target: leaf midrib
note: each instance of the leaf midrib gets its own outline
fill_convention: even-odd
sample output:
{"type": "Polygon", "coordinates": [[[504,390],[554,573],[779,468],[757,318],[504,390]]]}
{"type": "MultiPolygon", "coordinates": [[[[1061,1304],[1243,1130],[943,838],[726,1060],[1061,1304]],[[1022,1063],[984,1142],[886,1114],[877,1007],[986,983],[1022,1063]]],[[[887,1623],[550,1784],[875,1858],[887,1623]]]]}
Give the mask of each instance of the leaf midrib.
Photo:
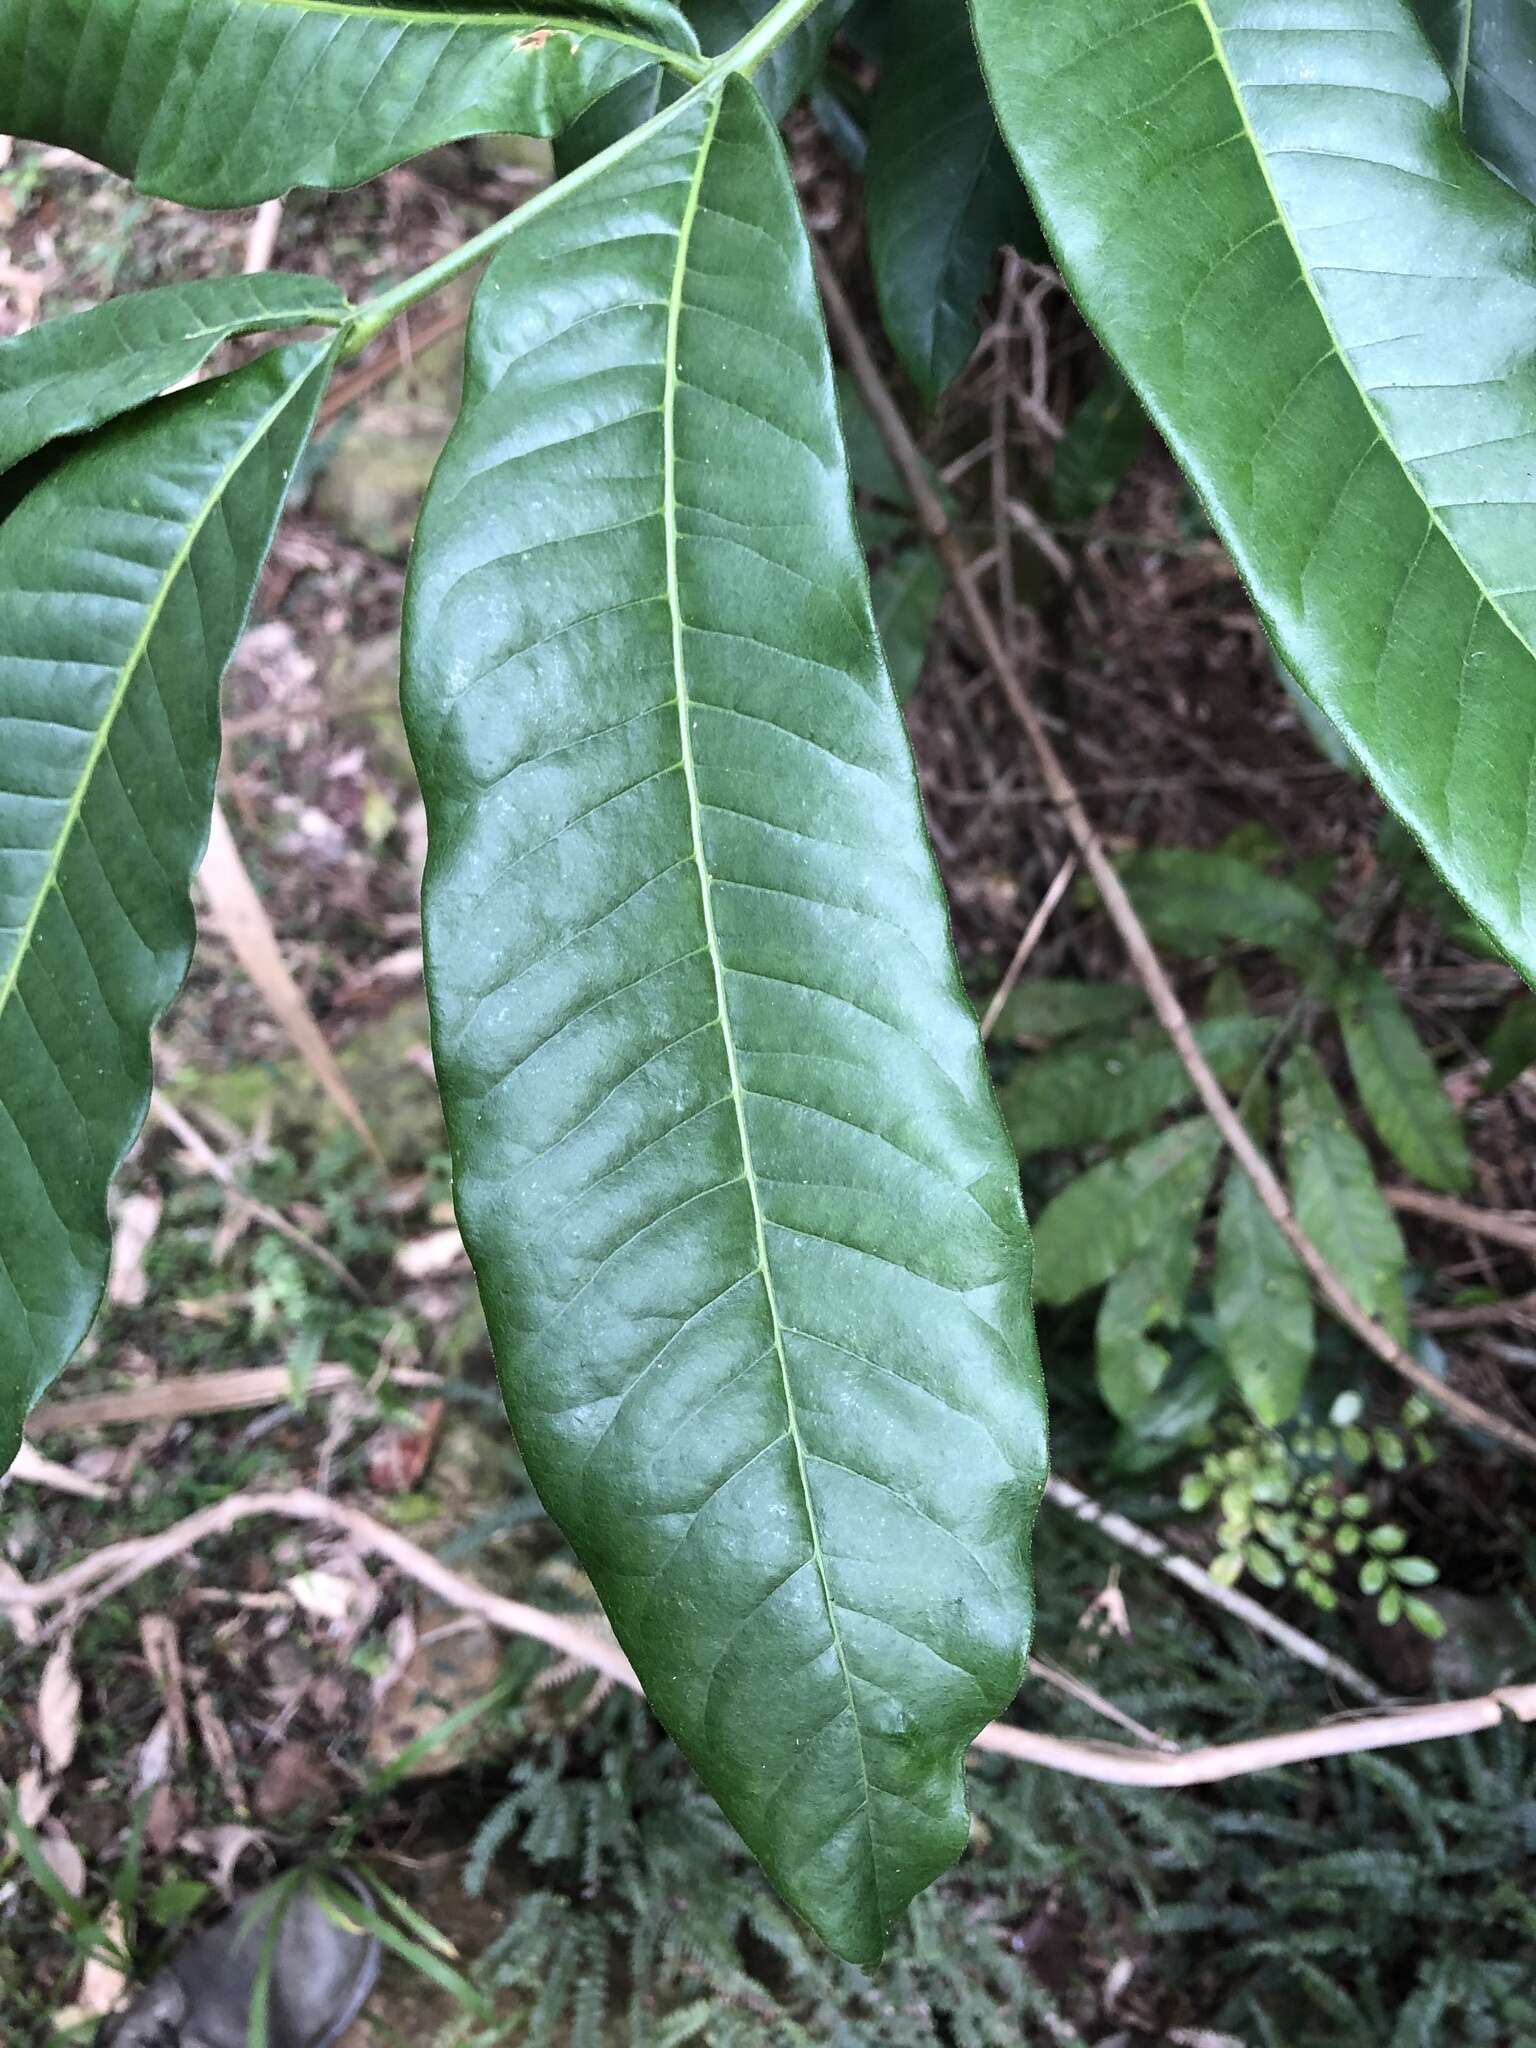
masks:
{"type": "Polygon", "coordinates": [[[414,27],[473,27],[534,32],[546,28],[581,39],[593,38],[639,50],[666,62],[684,53],[597,21],[547,13],[520,11],[512,13],[428,11],[406,7],[378,7],[353,4],[353,0],[232,0],[235,7],[282,7],[299,12],[383,22],[402,22],[414,27]]]}
{"type": "Polygon", "coordinates": [[[1352,357],[1344,347],[1271,174],[1269,158],[1249,116],[1248,107],[1228,54],[1227,45],[1207,0],[1192,0],[1206,26],[1215,58],[1227,82],[1233,104],[1272,205],[1274,217],[1283,232],[1309,296],[1316,309],[1332,348],[1369,418],[1377,439],[1423,506],[1429,525],[1439,534],[1480,598],[1507,629],[1516,643],[1528,655],[1535,651],[1469,560],[1426,493],[1411,465],[1400,453],[1373,398],[1360,381],[1352,357]]]}
{"type": "Polygon", "coordinates": [[[745,1097],[726,988],[726,970],[715,924],[712,899],[713,882],[704,845],[701,802],[693,751],[679,567],[676,424],[683,289],[706,170],[722,111],[722,98],[712,99],[679,232],[678,251],[669,298],[663,407],[666,592],[672,627],[673,660],[681,749],[694,857],[698,872],[707,948],[716,989],[721,1034],[755,1234],[757,1262],[772,1325],[773,1351],[779,1370],[789,1438],[806,1515],[812,1555],[848,1707],[859,1764],[862,1815],[877,1909],[881,1910],[878,1860],[874,1838],[870,1786],[862,1729],[837,1610],[830,1585],[785,1348],[785,1327],[778,1305],[767,1246],[765,1221],[745,1107],[745,1097]]]}
{"type": "Polygon", "coordinates": [[[18,937],[11,963],[0,978],[0,1017],[5,1013],[18,987],[48,898],[58,885],[65,855],[78,827],[91,788],[170,593],[178,581],[203,530],[241,467],[304,385],[312,371],[313,364],[284,390],[218,475],[217,480],[168,565],[127,658],[123,662],[82,766],[39,886],[18,937]]]}

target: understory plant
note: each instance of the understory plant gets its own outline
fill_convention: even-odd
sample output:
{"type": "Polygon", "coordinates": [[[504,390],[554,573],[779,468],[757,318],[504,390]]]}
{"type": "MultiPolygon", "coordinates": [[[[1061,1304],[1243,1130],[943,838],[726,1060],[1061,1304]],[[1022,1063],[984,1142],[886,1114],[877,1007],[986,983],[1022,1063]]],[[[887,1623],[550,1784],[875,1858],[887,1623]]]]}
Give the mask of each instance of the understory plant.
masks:
{"type": "MultiPolygon", "coordinates": [[[[811,250],[776,121],[817,78],[846,9],[833,0],[606,0],[555,8],[338,0],[0,0],[0,126],[84,153],[157,196],[212,209],[356,183],[448,140],[499,130],[558,138],[558,181],[426,270],[354,308],[326,281],[281,273],[163,286],[24,333],[0,361],[0,1451],[86,1334],[107,1274],[106,1192],[149,1099],[149,1035],[185,974],[194,936],[187,888],[210,826],[225,668],[330,380],[410,306],[479,264],[461,414],[422,506],[404,608],[403,709],[432,835],[423,904],[428,996],[459,1211],[527,1468],[588,1573],[659,1717],[785,1898],[841,1957],[874,1963],[896,1918],[966,1845],[965,1747],[1019,1687],[1033,1610],[1027,1544],[1046,1459],[1019,1172],[958,971],[867,576],[811,250]],[[278,337],[241,369],[185,385],[227,339],[278,337]]],[[[1197,490],[1285,661],[1492,942],[1528,975],[1536,958],[1530,790],[1536,772],[1531,163],[1498,98],[1501,45],[1471,19],[1433,45],[1402,0],[1199,0],[893,1],[845,23],[879,77],[865,108],[839,101],[867,170],[870,259],[891,344],[920,398],[935,403],[970,354],[999,242],[1051,250],[1083,312],[1197,490]]],[[[1170,1230],[1210,1178],[1214,1137],[1181,1126],[1115,1188],[1118,1213],[1153,1179],[1170,1230]]],[[[1117,1311],[1134,1369],[1169,1277],[1148,1267],[1117,1311]]],[[[1318,1073],[1299,1049],[1283,1073],[1281,1116],[1331,1124],[1318,1073]]],[[[1386,1279],[1369,1259],[1348,1280],[1391,1325],[1386,1279]]],[[[1116,386],[1100,408],[1111,449],[1131,403],[1116,386]]],[[[1443,1115],[1415,1141],[1455,1150],[1443,1115]]]]}

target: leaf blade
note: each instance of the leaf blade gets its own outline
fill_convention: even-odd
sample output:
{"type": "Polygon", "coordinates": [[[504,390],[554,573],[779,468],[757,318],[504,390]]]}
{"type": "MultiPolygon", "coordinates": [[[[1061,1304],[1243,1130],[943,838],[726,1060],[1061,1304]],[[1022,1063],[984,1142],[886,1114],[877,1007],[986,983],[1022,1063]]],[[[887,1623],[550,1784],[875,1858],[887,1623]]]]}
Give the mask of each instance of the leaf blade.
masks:
{"type": "Polygon", "coordinates": [[[1297,1412],[1315,1347],[1315,1316],[1308,1277],[1265,1208],[1249,1177],[1235,1166],[1229,1172],[1218,1210],[1213,1288],[1213,1310],[1221,1334],[1223,1355],[1243,1400],[1261,1423],[1275,1428],[1297,1412]]]}
{"type": "Polygon", "coordinates": [[[1296,1221],[1366,1312],[1379,1318],[1400,1342],[1406,1339],[1407,1319],[1403,1282],[1407,1254],[1398,1225],[1377,1184],[1368,1153],[1348,1125],[1341,1106],[1313,1050],[1302,1045],[1293,1052],[1281,1072],[1281,1132],[1296,1221]]]}
{"type": "Polygon", "coordinates": [[[190,878],[207,832],[218,747],[217,684],[247,611],[292,470],[330,366],[328,346],[298,343],[213,383],[159,402],[107,430],[26,497],[0,531],[0,881],[0,1413],[0,1458],[13,1456],[25,1415],[84,1337],[107,1279],[106,1187],[143,1120],[149,1097],[149,1032],[180,986],[191,952],[190,878]],[[111,841],[110,869],[96,848],[111,841]]]}
{"type": "Polygon", "coordinates": [[[1393,990],[1377,970],[1360,961],[1346,975],[1339,997],[1339,1018],[1350,1067],[1364,1107],[1381,1140],[1410,1174],[1432,1188],[1452,1193],[1463,1192],[1472,1184],[1471,1158],[1462,1125],[1435,1066],[1393,990]]]}
{"type": "Polygon", "coordinates": [[[0,345],[0,473],[59,437],[87,432],[160,395],[198,369],[221,343],[239,334],[310,325],[338,326],[350,311],[344,295],[330,282],[282,273],[261,273],[170,285],[118,298],[83,313],[47,321],[0,345]]]}
{"type": "Polygon", "coordinates": [[[1043,1475],[1042,1413],[1027,1304],[1028,1252],[1016,1179],[952,956],[902,729],[874,636],[808,252],[778,138],[751,90],[731,80],[719,100],[691,102],[567,206],[527,221],[489,271],[471,322],[466,410],[428,498],[408,592],[405,703],[434,833],[425,911],[435,1044],[456,1163],[461,1226],[479,1273],[511,1413],[532,1475],[581,1556],[659,1713],[781,1889],[841,1954],[873,1959],[892,1915],[963,1846],[962,1745],[1015,1682],[1030,1612],[1023,1532],[1043,1475]],[[966,1621],[953,1629],[913,1589],[965,1586],[966,1621]],[[604,225],[618,214],[655,230],[605,252],[604,225]],[[897,943],[900,972],[872,968],[897,943]]]}
{"type": "Polygon", "coordinates": [[[1526,974],[1536,973],[1536,916],[1528,790],[1536,760],[1536,608],[1523,567],[1536,510],[1530,432],[1536,369],[1524,344],[1532,279],[1526,205],[1465,149],[1448,84],[1402,0],[1349,0],[1326,17],[1302,5],[1277,18],[1245,0],[1204,0],[1170,11],[1150,0],[1068,5],[1026,25],[1006,0],[972,0],[999,113],[1081,308],[1124,368],[1206,503],[1284,660],[1327,712],[1445,878],[1526,974]]]}
{"type": "Polygon", "coordinates": [[[146,193],[206,208],[250,205],[300,187],[348,187],[430,148],[475,134],[509,130],[550,137],[636,70],[648,69],[669,53],[648,31],[669,34],[684,51],[694,40],[670,0],[607,9],[610,26],[581,10],[465,7],[456,13],[427,3],[374,7],[333,0],[36,0],[13,0],[0,11],[0,129],[72,148],[129,177],[146,193]]]}
{"type": "Polygon", "coordinates": [[[992,287],[999,247],[1015,240],[1038,247],[1038,231],[990,107],[968,23],[961,8],[934,9],[929,0],[890,0],[885,33],[881,89],[876,97],[865,173],[869,247],[883,321],[898,356],[927,402],[933,405],[970,359],[980,334],[979,303],[992,287]]]}

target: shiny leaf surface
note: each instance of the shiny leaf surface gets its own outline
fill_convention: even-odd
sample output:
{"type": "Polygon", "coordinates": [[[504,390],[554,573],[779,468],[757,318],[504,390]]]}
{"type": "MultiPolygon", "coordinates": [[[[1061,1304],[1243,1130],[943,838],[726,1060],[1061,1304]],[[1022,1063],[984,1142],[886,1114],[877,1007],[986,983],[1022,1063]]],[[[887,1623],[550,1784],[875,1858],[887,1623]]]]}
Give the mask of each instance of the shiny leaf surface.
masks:
{"type": "Polygon", "coordinates": [[[359,4],[359,0],[0,0],[0,130],[69,147],[131,178],[144,191],[199,207],[239,207],[301,187],[345,187],[457,137],[500,131],[552,136],[629,74],[655,65],[667,42],[691,49],[692,34],[669,0],[648,0],[599,12],[579,5],[545,12],[513,7],[359,4]]]}
{"type": "MultiPolygon", "coordinates": [[[[1181,1059],[1160,1031],[1078,1042],[1021,1062],[1001,1092],[1004,1114],[1021,1158],[1049,1149],[1115,1142],[1141,1133],[1165,1114],[1189,1103],[1196,1092],[1181,1059]]],[[[1250,1017],[1224,1017],[1194,1025],[1194,1037],[1218,1078],[1228,1085],[1240,1085],[1272,1036],[1272,1023],[1250,1017]]]]}
{"type": "Polygon", "coordinates": [[[808,248],[778,135],[751,89],[733,80],[719,99],[695,98],[584,183],[528,208],[482,284],[470,327],[465,408],[425,505],[407,596],[405,704],[432,832],[424,917],[437,1065],[455,1158],[457,1197],[522,1451],[546,1501],[580,1554],[657,1711],[786,1896],[842,1955],[874,1961],[893,1916],[965,1846],[964,1745],[1017,1687],[1031,1623],[1028,1529],[1044,1471],[1043,1418],[1029,1307],[1030,1254],[1015,1171],[956,969],[903,729],[875,637],[808,248]]]}
{"type": "Polygon", "coordinates": [[[73,453],[0,527],[0,1463],[14,1454],[25,1414],[84,1338],[108,1270],[107,1184],[144,1118],[150,1087],[149,1032],[180,986],[192,952],[190,879],[208,832],[218,752],[218,680],[239,633],[330,364],[327,344],[305,343],[266,357],[234,375],[152,404],[73,453]]]}
{"type": "Polygon", "coordinates": [[[883,71],[870,132],[866,176],[869,247],[884,324],[900,359],[926,400],[933,403],[966,365],[980,336],[980,302],[992,287],[999,247],[1011,241],[1040,245],[1030,209],[991,110],[964,7],[950,0],[890,0],[883,44],[883,71]]]}
{"type": "Polygon", "coordinates": [[[1077,0],[1026,10],[1012,0],[972,0],[998,112],[1080,307],[1122,365],[1203,498],[1287,664],[1323,707],[1452,886],[1527,975],[1536,971],[1536,550],[1536,258],[1529,205],[1466,148],[1449,83],[1403,0],[1077,0]]]}
{"type": "Polygon", "coordinates": [[[336,326],[349,311],[344,296],[332,284],[279,272],[176,284],[118,298],[86,312],[48,321],[0,344],[0,470],[6,469],[58,437],[86,432],[161,394],[194,372],[222,342],[236,334],[316,324],[336,326]]]}

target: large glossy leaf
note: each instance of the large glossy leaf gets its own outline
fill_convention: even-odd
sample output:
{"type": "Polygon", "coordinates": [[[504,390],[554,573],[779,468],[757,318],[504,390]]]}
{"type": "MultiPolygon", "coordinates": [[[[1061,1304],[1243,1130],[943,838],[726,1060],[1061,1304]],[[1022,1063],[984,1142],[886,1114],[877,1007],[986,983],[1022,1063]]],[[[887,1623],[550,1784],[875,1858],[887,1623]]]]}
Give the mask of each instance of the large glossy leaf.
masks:
{"type": "Polygon", "coordinates": [[[1012,0],[972,0],[998,110],[1078,303],[1127,372],[1206,502],[1287,664],[1322,705],[1449,882],[1526,973],[1536,972],[1536,348],[1536,262],[1529,205],[1467,150],[1448,83],[1403,0],[1071,0],[1027,10],[1012,0]]]}
{"type": "Polygon", "coordinates": [[[1475,150],[1527,196],[1536,199],[1536,11],[1527,0],[1414,0],[1415,10],[1440,55],[1458,101],[1467,138],[1475,150]]]}
{"type": "Polygon", "coordinates": [[[875,102],[866,167],[866,197],[870,252],[884,325],[905,367],[928,402],[934,402],[970,359],[980,333],[980,302],[992,285],[1000,246],[1014,240],[1040,245],[1031,210],[992,115],[965,9],[955,0],[891,0],[884,35],[882,80],[875,102]]]}
{"type": "Polygon", "coordinates": [[[194,372],[222,342],[237,334],[315,324],[336,326],[348,315],[347,300],[333,284],[295,275],[271,273],[176,284],[115,299],[89,311],[43,323],[0,345],[0,470],[6,469],[58,437],[86,432],[162,393],[194,372]]]}
{"type": "Polygon", "coordinates": [[[222,379],[160,401],[102,433],[40,484],[0,528],[0,1468],[14,1454],[25,1413],[82,1340],[100,1298],[108,1267],[107,1184],[145,1115],[150,1085],[149,1032],[180,986],[192,949],[189,879],[207,837],[218,752],[218,681],[245,618],[279,510],[329,368],[329,345],[302,342],[222,379]]]}
{"type": "Polygon", "coordinates": [[[1452,1192],[1466,1191],[1472,1180],[1471,1159],[1461,1122],[1435,1066],[1392,988],[1375,969],[1362,961],[1351,968],[1339,993],[1339,1015],[1348,1059],[1363,1104],[1381,1139],[1410,1174],[1430,1186],[1452,1192]]]}
{"type": "Polygon", "coordinates": [[[200,207],[239,207],[300,187],[348,187],[431,147],[471,134],[501,131],[551,136],[631,73],[654,66],[668,41],[693,48],[691,32],[670,0],[597,7],[442,6],[431,0],[372,5],[372,0],[0,0],[0,130],[70,147],[130,177],[144,191],[200,207]]]}
{"type": "Polygon", "coordinates": [[[808,250],[778,136],[751,89],[733,80],[718,101],[695,99],[588,182],[529,212],[486,276],[471,320],[465,410],[431,488],[411,566],[405,704],[433,833],[424,904],[429,984],[463,1233],[476,1264],[514,1424],[535,1483],[580,1553],[656,1708],[778,1885],[841,1954],[872,1961],[893,1915],[965,1845],[962,1751],[1015,1689],[1030,1625],[1027,1532],[1043,1474],[1042,1410],[1028,1303],[1030,1256],[1014,1168],[955,967],[906,742],[874,633],[808,250]]]}
{"type": "Polygon", "coordinates": [[[1291,1055],[1281,1075],[1281,1132],[1292,1198],[1298,1222],[1366,1312],[1378,1317],[1401,1341],[1406,1335],[1406,1306],[1403,1286],[1406,1252],[1398,1225],[1376,1182],[1368,1152],[1349,1127],[1341,1105],[1312,1049],[1302,1046],[1291,1055]]]}

